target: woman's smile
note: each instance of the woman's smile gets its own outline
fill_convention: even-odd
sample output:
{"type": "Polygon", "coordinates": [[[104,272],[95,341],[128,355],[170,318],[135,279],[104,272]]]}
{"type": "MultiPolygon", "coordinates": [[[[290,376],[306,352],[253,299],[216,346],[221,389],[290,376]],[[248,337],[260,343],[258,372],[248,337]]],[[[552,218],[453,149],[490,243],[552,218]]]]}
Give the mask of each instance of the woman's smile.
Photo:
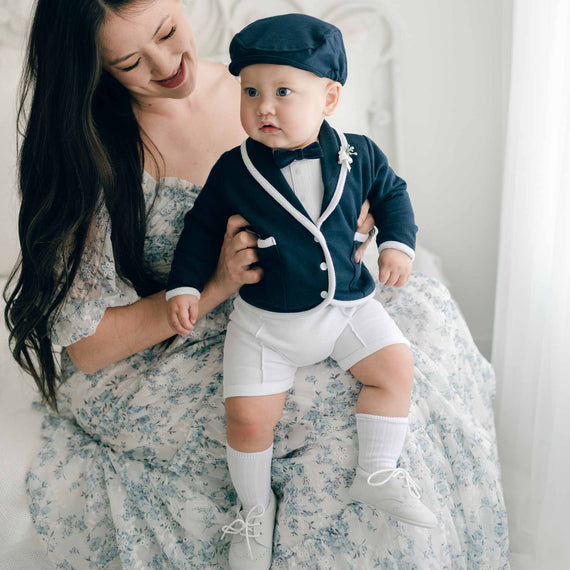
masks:
{"type": "Polygon", "coordinates": [[[182,84],[186,78],[186,66],[183,56],[181,62],[177,71],[171,76],[165,79],[161,80],[153,80],[157,83],[163,87],[170,88],[175,88],[182,84]]]}

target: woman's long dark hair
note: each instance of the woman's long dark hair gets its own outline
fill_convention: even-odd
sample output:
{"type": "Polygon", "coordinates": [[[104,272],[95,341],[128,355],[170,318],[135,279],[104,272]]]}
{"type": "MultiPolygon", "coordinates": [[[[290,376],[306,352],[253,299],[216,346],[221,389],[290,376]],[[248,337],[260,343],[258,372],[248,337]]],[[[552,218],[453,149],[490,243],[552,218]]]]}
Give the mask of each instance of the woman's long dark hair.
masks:
{"type": "Polygon", "coordinates": [[[142,297],[160,290],[161,286],[146,271],[143,256],[146,215],[142,184],[144,142],[133,111],[130,93],[103,68],[98,38],[107,10],[119,11],[134,0],[38,0],[30,33],[26,61],[20,85],[18,169],[21,200],[19,223],[20,257],[10,276],[4,295],[6,300],[5,319],[10,332],[10,347],[15,360],[34,378],[45,401],[55,408],[59,371],[50,336],[50,325],[57,314],[76,276],[90,226],[99,203],[104,198],[111,220],[111,238],[118,275],[130,282],[142,297]]]}

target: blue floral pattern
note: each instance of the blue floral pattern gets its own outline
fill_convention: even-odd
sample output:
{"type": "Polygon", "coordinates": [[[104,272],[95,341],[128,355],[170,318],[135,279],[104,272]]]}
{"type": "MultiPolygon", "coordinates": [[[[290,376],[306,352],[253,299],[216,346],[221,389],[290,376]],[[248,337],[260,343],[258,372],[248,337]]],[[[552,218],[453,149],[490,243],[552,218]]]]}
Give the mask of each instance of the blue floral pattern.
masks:
{"type": "MultiPolygon", "coordinates": [[[[494,378],[490,364],[479,354],[457,306],[441,283],[417,273],[402,290],[377,287],[377,296],[412,343],[415,360],[415,380],[410,413],[410,428],[400,465],[409,470],[423,489],[424,502],[438,515],[439,527],[430,531],[399,523],[363,504],[351,503],[346,492],[354,474],[357,452],[354,410],[358,389],[355,381],[331,360],[300,370],[276,432],[272,480],[278,500],[273,569],[505,569],[509,567],[506,511],[501,487],[492,409],[494,378]]],[[[225,433],[221,378],[224,333],[231,304],[228,300],[200,322],[191,336],[154,346],[89,376],[76,370],[63,349],[59,416],[45,410],[43,449],[26,478],[34,523],[57,569],[227,569],[228,542],[220,540],[222,526],[234,519],[236,497],[229,478],[225,456],[225,433]]],[[[64,345],[93,333],[106,307],[133,303],[137,294],[115,275],[108,217],[103,207],[95,220],[84,260],[66,304],[53,325],[53,340],[64,345]]],[[[199,188],[174,178],[156,182],[145,173],[144,186],[150,212],[145,252],[147,264],[165,280],[185,211],[192,205],[199,188]]]]}

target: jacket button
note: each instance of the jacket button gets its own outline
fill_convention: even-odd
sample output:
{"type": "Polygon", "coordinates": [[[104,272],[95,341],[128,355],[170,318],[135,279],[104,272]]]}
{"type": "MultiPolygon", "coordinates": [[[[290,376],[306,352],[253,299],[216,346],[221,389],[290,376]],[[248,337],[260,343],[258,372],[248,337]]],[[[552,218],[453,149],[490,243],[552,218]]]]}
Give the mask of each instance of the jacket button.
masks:
{"type": "Polygon", "coordinates": [[[320,268],[322,271],[326,271],[327,269],[327,264],[324,262],[323,262],[320,264],[320,268]]]}
{"type": "Polygon", "coordinates": [[[320,295],[324,300],[326,298],[328,293],[326,292],[328,291],[321,291],[320,295]]]}

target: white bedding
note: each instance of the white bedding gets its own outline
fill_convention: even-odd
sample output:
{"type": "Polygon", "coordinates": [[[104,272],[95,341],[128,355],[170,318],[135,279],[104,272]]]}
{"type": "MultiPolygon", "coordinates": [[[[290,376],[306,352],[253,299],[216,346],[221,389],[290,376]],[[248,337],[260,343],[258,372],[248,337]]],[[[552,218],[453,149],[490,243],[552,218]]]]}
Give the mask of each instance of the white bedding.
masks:
{"type": "MultiPolygon", "coordinates": [[[[24,485],[26,471],[37,454],[41,446],[40,428],[42,416],[39,410],[31,409],[31,403],[36,394],[30,378],[21,373],[8,350],[8,334],[3,322],[0,328],[0,368],[1,372],[0,391],[0,570],[40,570],[51,568],[45,560],[45,550],[33,527],[24,485]]],[[[0,279],[0,287],[4,287],[5,279],[0,279]]]]}

